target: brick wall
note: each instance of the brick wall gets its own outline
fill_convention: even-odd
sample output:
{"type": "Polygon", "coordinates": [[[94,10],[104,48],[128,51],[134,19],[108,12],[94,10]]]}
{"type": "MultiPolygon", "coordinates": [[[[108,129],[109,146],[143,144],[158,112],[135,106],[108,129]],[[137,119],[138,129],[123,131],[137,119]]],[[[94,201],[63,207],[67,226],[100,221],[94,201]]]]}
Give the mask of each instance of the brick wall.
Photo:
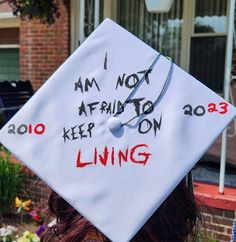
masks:
{"type": "Polygon", "coordinates": [[[51,189],[36,175],[28,168],[21,163],[15,156],[11,154],[10,161],[14,164],[20,164],[22,167],[21,171],[25,173],[27,175],[26,176],[23,181],[22,191],[20,191],[18,195],[22,198],[25,199],[31,199],[34,205],[39,205],[43,203],[48,200],[48,197],[51,191],[51,189]]]}
{"type": "Polygon", "coordinates": [[[49,26],[49,25],[42,24],[35,22],[21,21],[20,26],[20,78],[23,80],[31,80],[34,89],[38,89],[48,78],[65,60],[68,57],[70,44],[69,37],[70,36],[69,31],[70,20],[69,11],[69,0],[65,0],[67,1],[61,2],[60,9],[60,15],[59,19],[57,19],[55,24],[49,26]]]}
{"type": "Polygon", "coordinates": [[[19,44],[19,28],[0,28],[0,45],[3,44],[19,44]]]}
{"type": "Polygon", "coordinates": [[[43,203],[48,200],[48,196],[49,196],[51,190],[50,189],[42,180],[35,175],[29,175],[31,176],[27,176],[23,183],[23,193],[19,195],[22,195],[20,196],[26,199],[31,199],[34,205],[39,205],[43,203]]]}
{"type": "Polygon", "coordinates": [[[212,238],[214,240],[212,241],[223,242],[230,242],[231,238],[233,221],[236,219],[236,211],[232,211],[214,208],[208,207],[201,207],[201,210],[203,215],[203,219],[206,223],[202,225],[202,235],[203,237],[207,237],[208,239],[212,238]]]}

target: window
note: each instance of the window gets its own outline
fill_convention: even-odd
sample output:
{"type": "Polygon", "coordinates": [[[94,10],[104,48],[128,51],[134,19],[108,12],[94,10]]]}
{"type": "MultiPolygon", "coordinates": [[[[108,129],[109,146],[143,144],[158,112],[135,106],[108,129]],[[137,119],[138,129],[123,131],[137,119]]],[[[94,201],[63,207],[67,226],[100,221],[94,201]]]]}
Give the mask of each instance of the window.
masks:
{"type": "Polygon", "coordinates": [[[1,48],[1,44],[0,46],[0,81],[7,80],[18,80],[19,78],[19,48],[1,48]]]}
{"type": "Polygon", "coordinates": [[[225,58],[227,31],[227,0],[195,0],[193,5],[194,13],[193,20],[191,28],[190,63],[189,70],[191,74],[201,81],[210,88],[218,92],[223,92],[224,72],[225,62],[225,58]]]}
{"type": "Polygon", "coordinates": [[[19,78],[19,19],[13,16],[14,15],[10,12],[9,12],[0,13],[0,68],[0,81],[9,80],[18,80],[19,78]]]}

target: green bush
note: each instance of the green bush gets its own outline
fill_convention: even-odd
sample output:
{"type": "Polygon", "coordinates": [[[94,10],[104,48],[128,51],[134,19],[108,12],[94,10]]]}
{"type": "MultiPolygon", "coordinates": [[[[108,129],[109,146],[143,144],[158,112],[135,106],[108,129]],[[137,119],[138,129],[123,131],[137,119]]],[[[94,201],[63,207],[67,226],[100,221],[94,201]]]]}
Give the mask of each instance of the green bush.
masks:
{"type": "Polygon", "coordinates": [[[199,231],[198,235],[197,236],[197,242],[217,242],[216,237],[215,239],[215,235],[208,231],[199,231]]]}
{"type": "Polygon", "coordinates": [[[25,174],[21,172],[22,165],[18,164],[14,164],[10,162],[10,152],[1,146],[0,147],[0,214],[5,214],[10,213],[14,204],[14,200],[18,193],[20,192],[22,185],[23,178],[25,177],[25,174]]]}

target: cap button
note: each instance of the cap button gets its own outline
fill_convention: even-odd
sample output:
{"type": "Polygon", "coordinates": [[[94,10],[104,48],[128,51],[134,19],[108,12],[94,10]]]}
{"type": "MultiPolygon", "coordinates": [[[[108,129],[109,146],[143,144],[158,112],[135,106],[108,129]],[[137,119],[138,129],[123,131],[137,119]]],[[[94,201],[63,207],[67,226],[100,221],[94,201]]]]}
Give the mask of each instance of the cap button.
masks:
{"type": "Polygon", "coordinates": [[[117,131],[122,125],[121,120],[115,117],[110,117],[112,118],[109,118],[107,122],[107,126],[111,132],[117,131]]]}

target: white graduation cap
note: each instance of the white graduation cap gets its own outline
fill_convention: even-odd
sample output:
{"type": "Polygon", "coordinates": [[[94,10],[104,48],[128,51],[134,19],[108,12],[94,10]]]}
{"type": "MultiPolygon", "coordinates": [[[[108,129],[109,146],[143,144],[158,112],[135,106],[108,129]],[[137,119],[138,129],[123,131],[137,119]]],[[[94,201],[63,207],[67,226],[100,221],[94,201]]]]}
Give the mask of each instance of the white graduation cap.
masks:
{"type": "Polygon", "coordinates": [[[180,68],[111,20],[106,19],[60,67],[27,103],[3,128],[0,133],[0,142],[86,218],[111,240],[115,242],[125,242],[130,240],[144,224],[201,157],[236,114],[235,108],[180,68]]]}

